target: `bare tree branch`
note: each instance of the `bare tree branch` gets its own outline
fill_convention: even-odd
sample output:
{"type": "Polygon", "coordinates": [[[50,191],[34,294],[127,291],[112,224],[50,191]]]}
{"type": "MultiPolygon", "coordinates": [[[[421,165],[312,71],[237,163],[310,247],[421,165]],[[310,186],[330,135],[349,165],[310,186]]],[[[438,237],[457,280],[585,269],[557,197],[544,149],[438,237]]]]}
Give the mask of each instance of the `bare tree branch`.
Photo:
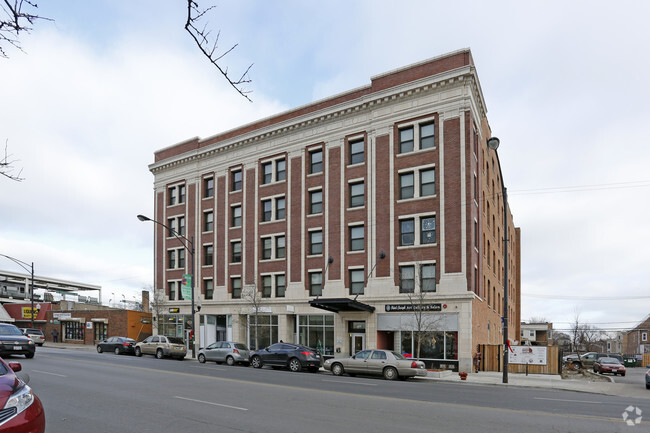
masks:
{"type": "Polygon", "coordinates": [[[0,57],[5,58],[9,58],[3,46],[7,44],[12,46],[23,52],[20,42],[19,37],[21,33],[30,33],[34,24],[38,19],[53,21],[50,19],[24,11],[23,7],[37,8],[38,6],[34,1],[28,0],[2,0],[1,6],[3,14],[0,20],[0,57]]]}
{"type": "Polygon", "coordinates": [[[185,29],[191,36],[200,50],[227,80],[234,89],[241,95],[248,100],[252,102],[249,95],[252,91],[245,89],[245,85],[252,82],[248,74],[253,65],[249,65],[241,76],[236,79],[230,78],[227,67],[222,67],[219,63],[225,56],[236,48],[237,44],[226,50],[221,54],[217,54],[220,32],[218,32],[212,43],[207,24],[199,28],[199,21],[207,15],[216,6],[211,6],[205,10],[200,10],[196,1],[192,0],[187,0],[188,11],[185,29]]]}
{"type": "Polygon", "coordinates": [[[13,157],[7,153],[7,142],[5,146],[4,157],[0,161],[0,174],[12,180],[20,182],[25,179],[21,177],[22,167],[17,174],[11,173],[15,170],[14,163],[18,162],[18,160],[10,159],[13,157]]]}

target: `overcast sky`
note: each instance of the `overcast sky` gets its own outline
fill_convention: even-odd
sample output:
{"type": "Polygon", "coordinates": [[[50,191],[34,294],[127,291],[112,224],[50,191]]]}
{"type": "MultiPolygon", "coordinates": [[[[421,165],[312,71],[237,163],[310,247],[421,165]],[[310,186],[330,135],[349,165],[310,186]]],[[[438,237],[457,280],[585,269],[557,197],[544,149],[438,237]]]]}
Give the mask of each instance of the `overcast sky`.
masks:
{"type": "MultiPolygon", "coordinates": [[[[487,105],[492,132],[502,140],[499,155],[515,221],[522,234],[522,318],[542,317],[565,329],[578,312],[582,320],[607,329],[630,328],[650,314],[650,141],[649,28],[650,1],[457,1],[262,1],[218,1],[208,24],[216,31],[221,30],[221,47],[240,44],[224,61],[234,75],[252,63],[251,104],[235,92],[198,51],[185,31],[186,1],[43,0],[36,12],[55,21],[37,21],[31,34],[21,37],[24,53],[7,47],[10,59],[0,59],[0,139],[22,170],[22,183],[0,178],[0,252],[35,265],[35,274],[102,286],[105,302],[114,297],[132,300],[153,281],[153,226],[136,220],[137,213],[153,216],[153,176],[148,170],[154,151],[195,136],[205,137],[312,101],[368,84],[371,76],[462,48],[471,48],[487,105]]],[[[23,272],[9,260],[0,258],[0,270],[23,272]]]]}

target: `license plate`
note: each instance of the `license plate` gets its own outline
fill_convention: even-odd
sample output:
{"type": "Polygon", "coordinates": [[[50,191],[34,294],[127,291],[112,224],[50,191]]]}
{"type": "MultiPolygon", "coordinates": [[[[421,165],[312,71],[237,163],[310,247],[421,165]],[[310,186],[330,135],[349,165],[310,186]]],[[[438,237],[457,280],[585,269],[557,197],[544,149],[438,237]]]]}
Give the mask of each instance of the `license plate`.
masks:
{"type": "Polygon", "coordinates": [[[614,369],[613,368],[612,373],[617,373],[617,371],[618,370],[614,369]]]}
{"type": "Polygon", "coordinates": [[[22,350],[22,346],[13,346],[13,350],[22,350]]]}

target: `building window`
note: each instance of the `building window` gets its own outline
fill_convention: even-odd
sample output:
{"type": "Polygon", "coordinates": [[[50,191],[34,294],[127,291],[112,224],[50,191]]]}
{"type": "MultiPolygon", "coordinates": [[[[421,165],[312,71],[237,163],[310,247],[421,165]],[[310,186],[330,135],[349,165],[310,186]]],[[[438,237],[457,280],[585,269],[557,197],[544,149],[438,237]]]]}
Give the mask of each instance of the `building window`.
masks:
{"type": "Polygon", "coordinates": [[[648,334],[647,332],[643,332],[642,334],[641,332],[641,341],[646,342],[648,339],[648,334]]]}
{"type": "Polygon", "coordinates": [[[365,194],[364,186],[364,182],[359,182],[350,184],[350,207],[355,207],[364,206],[364,192],[365,194]]]}
{"type": "Polygon", "coordinates": [[[279,236],[275,238],[276,242],[276,258],[284,258],[286,254],[286,237],[284,236],[279,236]]]}
{"type": "Polygon", "coordinates": [[[412,152],[414,149],[414,130],[412,126],[407,128],[401,129],[399,131],[399,152],[402,153],[412,152]]]}
{"type": "Polygon", "coordinates": [[[241,261],[241,248],[242,246],[241,241],[236,241],[231,243],[231,262],[234,263],[240,263],[241,261]]]}
{"type": "Polygon", "coordinates": [[[323,153],[322,149],[309,152],[310,167],[309,174],[319,173],[323,171],[323,153]]]}
{"type": "Polygon", "coordinates": [[[363,139],[359,140],[353,141],[349,143],[350,157],[350,165],[359,164],[364,162],[364,150],[365,144],[363,139]]]}
{"type": "Polygon", "coordinates": [[[276,297],[285,297],[286,283],[286,279],[284,274],[280,275],[276,275],[275,278],[275,283],[276,297]]]}
{"type": "Polygon", "coordinates": [[[286,178],[286,163],[285,159],[281,159],[276,161],[276,181],[284,181],[286,178]]]}
{"type": "Polygon", "coordinates": [[[204,215],[204,232],[209,232],[213,231],[214,221],[214,214],[211,210],[210,212],[205,212],[204,215]]]}
{"type": "Polygon", "coordinates": [[[232,298],[235,299],[241,299],[241,277],[234,277],[232,278],[231,279],[231,286],[232,298]]]}
{"type": "Polygon", "coordinates": [[[267,163],[262,164],[262,184],[268,184],[272,182],[273,168],[273,163],[269,162],[267,163]]]}
{"type": "Polygon", "coordinates": [[[321,352],[321,354],[335,356],[334,324],[334,315],[329,314],[325,315],[314,314],[312,315],[304,315],[300,314],[298,324],[298,340],[300,343],[313,348],[321,352]]]}
{"type": "Polygon", "coordinates": [[[183,217],[178,217],[178,234],[182,236],[186,235],[185,234],[185,218],[183,217]]]}
{"type": "Polygon", "coordinates": [[[262,238],[262,259],[267,260],[272,258],[272,238],[268,237],[270,238],[262,238]]]}
{"type": "Polygon", "coordinates": [[[415,233],[415,228],[414,219],[406,219],[404,220],[400,220],[400,245],[404,246],[407,245],[414,245],[415,233]]]}
{"type": "Polygon", "coordinates": [[[168,225],[168,237],[174,237],[178,235],[184,236],[185,230],[185,217],[175,217],[170,219],[169,217],[167,227],[168,225]]]}
{"type": "Polygon", "coordinates": [[[168,282],[168,296],[170,301],[176,300],[175,299],[175,298],[177,282],[168,282]]]}
{"type": "Polygon", "coordinates": [[[64,331],[65,339],[68,340],[75,340],[84,341],[84,335],[85,323],[68,321],[62,321],[64,331]]]}
{"type": "Polygon", "coordinates": [[[168,253],[168,269],[175,269],[176,267],[176,250],[169,250],[168,253]]]}
{"type": "Polygon", "coordinates": [[[175,205],[177,201],[177,196],[176,187],[172,187],[168,188],[168,205],[171,206],[175,205]]]}
{"type": "Polygon", "coordinates": [[[365,275],[363,269],[354,269],[349,271],[350,283],[350,295],[364,295],[365,279],[365,275]]]}
{"type": "Polygon", "coordinates": [[[204,198],[214,197],[214,179],[212,178],[207,178],[205,179],[204,180],[204,198]]]}
{"type": "Polygon", "coordinates": [[[429,217],[421,218],[421,244],[436,244],[435,220],[435,216],[429,217]]]}
{"type": "Polygon", "coordinates": [[[204,293],[205,299],[213,299],[213,280],[204,280],[204,293]]]}
{"type": "Polygon", "coordinates": [[[185,185],[181,185],[177,188],[179,188],[179,204],[185,203],[185,185]]]}
{"type": "Polygon", "coordinates": [[[364,237],[364,226],[353,226],[349,228],[350,236],[350,251],[363,251],[365,246],[364,237]]]}
{"type": "Polygon", "coordinates": [[[168,237],[174,237],[177,231],[176,228],[176,218],[169,218],[168,221],[168,237]]]}
{"type": "Polygon", "coordinates": [[[310,214],[318,214],[323,212],[323,195],[321,190],[317,190],[319,191],[314,191],[310,192],[310,214]]]}
{"type": "Polygon", "coordinates": [[[108,326],[106,323],[100,322],[95,322],[93,323],[94,331],[94,337],[95,341],[100,341],[106,339],[108,335],[108,326]]]}
{"type": "Polygon", "coordinates": [[[420,170],[420,197],[429,196],[435,195],[435,169],[429,169],[425,170],[420,170]]]}
{"type": "Polygon", "coordinates": [[[177,249],[178,263],[178,268],[183,269],[185,268],[185,250],[183,249],[179,249],[178,251],[177,249]]]}
{"type": "Polygon", "coordinates": [[[281,197],[276,199],[275,219],[278,220],[282,220],[286,218],[286,201],[284,197],[281,197]]]}
{"type": "Polygon", "coordinates": [[[213,265],[213,246],[211,245],[207,245],[205,246],[204,247],[204,266],[209,266],[213,265]]]}
{"type": "Polygon", "coordinates": [[[415,268],[412,264],[408,266],[400,266],[400,293],[414,293],[415,289],[415,268]]]}
{"type": "Polygon", "coordinates": [[[412,172],[410,173],[399,174],[400,190],[400,199],[406,199],[414,197],[414,175],[412,172]]]}
{"type": "Polygon", "coordinates": [[[317,231],[313,231],[309,232],[310,238],[310,255],[321,255],[323,252],[323,238],[322,229],[317,231]]]}
{"type": "Polygon", "coordinates": [[[230,209],[232,209],[231,227],[240,227],[242,223],[242,209],[241,205],[237,205],[239,206],[234,206],[230,209]]]}
{"type": "Polygon", "coordinates": [[[310,292],[310,296],[318,296],[322,295],[322,272],[310,272],[309,275],[310,286],[309,287],[310,292]]]}
{"type": "Polygon", "coordinates": [[[432,148],[435,147],[435,132],[434,123],[432,122],[426,124],[420,125],[420,149],[432,148]]]}
{"type": "Polygon", "coordinates": [[[272,277],[267,275],[262,277],[262,297],[265,298],[270,298],[272,294],[272,277]]]}
{"type": "Polygon", "coordinates": [[[236,170],[231,172],[231,191],[240,191],[242,188],[242,171],[240,170],[236,170]]]}
{"type": "Polygon", "coordinates": [[[421,272],[420,276],[421,284],[421,292],[436,292],[436,264],[425,264],[421,266],[421,272]]]}
{"type": "Polygon", "coordinates": [[[272,220],[272,200],[263,200],[262,203],[262,220],[263,222],[267,222],[272,220]]]}

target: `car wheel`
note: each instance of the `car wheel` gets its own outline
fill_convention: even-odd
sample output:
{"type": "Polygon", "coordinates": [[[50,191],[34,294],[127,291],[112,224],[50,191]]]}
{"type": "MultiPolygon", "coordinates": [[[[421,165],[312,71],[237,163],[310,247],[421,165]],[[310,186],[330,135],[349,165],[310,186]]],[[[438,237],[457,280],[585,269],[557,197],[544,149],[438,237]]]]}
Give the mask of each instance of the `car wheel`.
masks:
{"type": "Polygon", "coordinates": [[[97,348],[96,348],[98,353],[102,353],[103,352],[103,348],[102,350],[101,346],[97,346],[97,348]]]}
{"type": "Polygon", "coordinates": [[[228,356],[226,359],[226,364],[229,366],[233,366],[235,363],[234,358],[232,356],[228,356]]]}
{"type": "Polygon", "coordinates": [[[578,370],[582,367],[580,363],[578,362],[573,362],[571,365],[573,370],[578,370]]]}
{"type": "Polygon", "coordinates": [[[34,357],[34,353],[27,353],[26,355],[25,353],[25,358],[30,359],[34,357]]]}
{"type": "Polygon", "coordinates": [[[293,372],[297,372],[301,370],[301,366],[300,361],[296,358],[292,358],[289,362],[289,369],[293,372]]]}
{"type": "Polygon", "coordinates": [[[344,371],[344,367],[339,363],[334,363],[331,367],[331,371],[333,375],[339,376],[343,375],[344,371]]]}
{"type": "Polygon", "coordinates": [[[158,349],[156,352],[156,358],[158,359],[162,359],[163,357],[163,351],[162,349],[158,349]]]}
{"type": "Polygon", "coordinates": [[[261,358],[258,356],[254,356],[251,360],[251,364],[253,367],[254,368],[260,368],[263,366],[263,362],[261,358]]]}
{"type": "Polygon", "coordinates": [[[41,347],[43,346],[43,343],[39,343],[38,346],[41,347]]]}
{"type": "Polygon", "coordinates": [[[205,363],[206,361],[205,355],[203,354],[199,354],[198,357],[198,361],[201,363],[205,363]]]}
{"type": "Polygon", "coordinates": [[[646,389],[650,389],[650,384],[646,384],[646,389]]]}
{"type": "Polygon", "coordinates": [[[142,356],[141,348],[137,347],[135,349],[135,356],[140,357],[142,356]]]}
{"type": "Polygon", "coordinates": [[[383,375],[386,380],[395,380],[398,378],[398,374],[397,370],[393,367],[386,367],[383,372],[383,375]]]}
{"type": "Polygon", "coordinates": [[[625,376],[625,373],[621,373],[621,376],[625,376]]]}
{"type": "Polygon", "coordinates": [[[114,351],[114,352],[116,355],[120,355],[121,353],[120,348],[118,347],[116,347],[114,351]]]}

